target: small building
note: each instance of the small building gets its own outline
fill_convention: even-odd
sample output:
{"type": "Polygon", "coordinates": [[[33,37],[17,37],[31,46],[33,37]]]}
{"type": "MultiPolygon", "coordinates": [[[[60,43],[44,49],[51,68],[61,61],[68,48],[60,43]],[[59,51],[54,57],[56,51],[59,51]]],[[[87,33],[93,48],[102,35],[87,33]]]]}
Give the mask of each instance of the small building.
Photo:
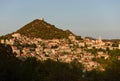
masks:
{"type": "Polygon", "coordinates": [[[22,36],[18,33],[14,33],[12,36],[12,37],[17,38],[21,37],[22,36]]]}
{"type": "Polygon", "coordinates": [[[120,43],[118,48],[119,50],[120,48],[120,43]]]}
{"type": "Polygon", "coordinates": [[[43,18],[38,19],[44,21],[44,18],[43,18]]]}
{"type": "Polygon", "coordinates": [[[1,42],[3,45],[5,43],[4,39],[2,39],[1,42]]]}

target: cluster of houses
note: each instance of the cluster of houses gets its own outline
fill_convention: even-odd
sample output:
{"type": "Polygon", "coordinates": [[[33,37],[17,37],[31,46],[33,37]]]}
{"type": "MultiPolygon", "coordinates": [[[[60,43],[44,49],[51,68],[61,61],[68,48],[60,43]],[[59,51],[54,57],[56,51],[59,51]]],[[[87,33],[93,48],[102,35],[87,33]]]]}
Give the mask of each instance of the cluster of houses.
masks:
{"type": "Polygon", "coordinates": [[[16,57],[21,58],[19,59],[24,59],[28,57],[35,57],[40,60],[44,60],[51,59],[57,61],[66,62],[70,63],[69,62],[76,60],[84,65],[84,66],[87,70],[91,70],[100,66],[101,65],[92,59],[97,58],[101,58],[101,57],[105,59],[109,59],[109,55],[108,54],[103,52],[104,51],[98,51],[97,54],[93,54],[90,52],[86,51],[86,49],[94,49],[92,48],[101,49],[99,48],[106,50],[106,48],[108,48],[112,50],[115,49],[120,49],[120,43],[118,47],[112,47],[112,42],[103,42],[99,36],[99,39],[97,40],[93,40],[85,38],[82,39],[84,40],[77,40],[74,38],[76,37],[71,34],[69,37],[69,39],[58,39],[46,40],[39,38],[28,37],[21,35],[18,33],[14,33],[11,39],[0,39],[0,43],[7,44],[11,45],[13,52],[16,53],[16,57]]]}

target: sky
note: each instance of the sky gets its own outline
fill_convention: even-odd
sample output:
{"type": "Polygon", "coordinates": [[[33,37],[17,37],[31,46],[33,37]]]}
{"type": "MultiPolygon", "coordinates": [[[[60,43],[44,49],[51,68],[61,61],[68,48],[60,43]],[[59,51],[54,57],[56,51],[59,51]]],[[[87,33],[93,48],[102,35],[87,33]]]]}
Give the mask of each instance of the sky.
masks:
{"type": "Polygon", "coordinates": [[[3,35],[13,32],[14,32],[22,27],[26,24],[36,19],[43,18],[45,19],[45,21],[56,26],[56,27],[64,30],[68,29],[74,33],[74,34],[79,35],[83,37],[92,37],[97,38],[100,36],[104,39],[120,39],[120,0],[0,0],[0,36],[3,35]]]}

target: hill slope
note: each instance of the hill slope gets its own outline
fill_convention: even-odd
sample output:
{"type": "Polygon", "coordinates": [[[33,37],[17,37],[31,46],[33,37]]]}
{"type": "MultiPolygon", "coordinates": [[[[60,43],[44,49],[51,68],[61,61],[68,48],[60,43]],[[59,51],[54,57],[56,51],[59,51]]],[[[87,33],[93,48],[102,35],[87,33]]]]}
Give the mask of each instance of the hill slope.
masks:
{"type": "Polygon", "coordinates": [[[43,20],[42,20],[37,19],[33,21],[24,26],[20,29],[15,32],[17,33],[21,33],[19,34],[24,35],[30,37],[37,37],[38,38],[39,37],[43,39],[52,39],[57,38],[58,39],[65,38],[69,38],[67,37],[71,34],[74,34],[68,30],[65,31],[61,29],[56,28],[55,26],[48,23],[43,20]]]}

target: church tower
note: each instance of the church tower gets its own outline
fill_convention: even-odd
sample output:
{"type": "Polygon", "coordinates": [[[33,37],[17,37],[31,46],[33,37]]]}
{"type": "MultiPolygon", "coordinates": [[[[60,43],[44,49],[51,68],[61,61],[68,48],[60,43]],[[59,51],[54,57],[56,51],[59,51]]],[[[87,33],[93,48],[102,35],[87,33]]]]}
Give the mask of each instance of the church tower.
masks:
{"type": "Polygon", "coordinates": [[[96,44],[99,46],[101,46],[103,43],[100,35],[99,38],[96,40],[96,44]]]}
{"type": "Polygon", "coordinates": [[[102,41],[101,36],[99,36],[98,41],[99,42],[101,43],[102,41]]]}

